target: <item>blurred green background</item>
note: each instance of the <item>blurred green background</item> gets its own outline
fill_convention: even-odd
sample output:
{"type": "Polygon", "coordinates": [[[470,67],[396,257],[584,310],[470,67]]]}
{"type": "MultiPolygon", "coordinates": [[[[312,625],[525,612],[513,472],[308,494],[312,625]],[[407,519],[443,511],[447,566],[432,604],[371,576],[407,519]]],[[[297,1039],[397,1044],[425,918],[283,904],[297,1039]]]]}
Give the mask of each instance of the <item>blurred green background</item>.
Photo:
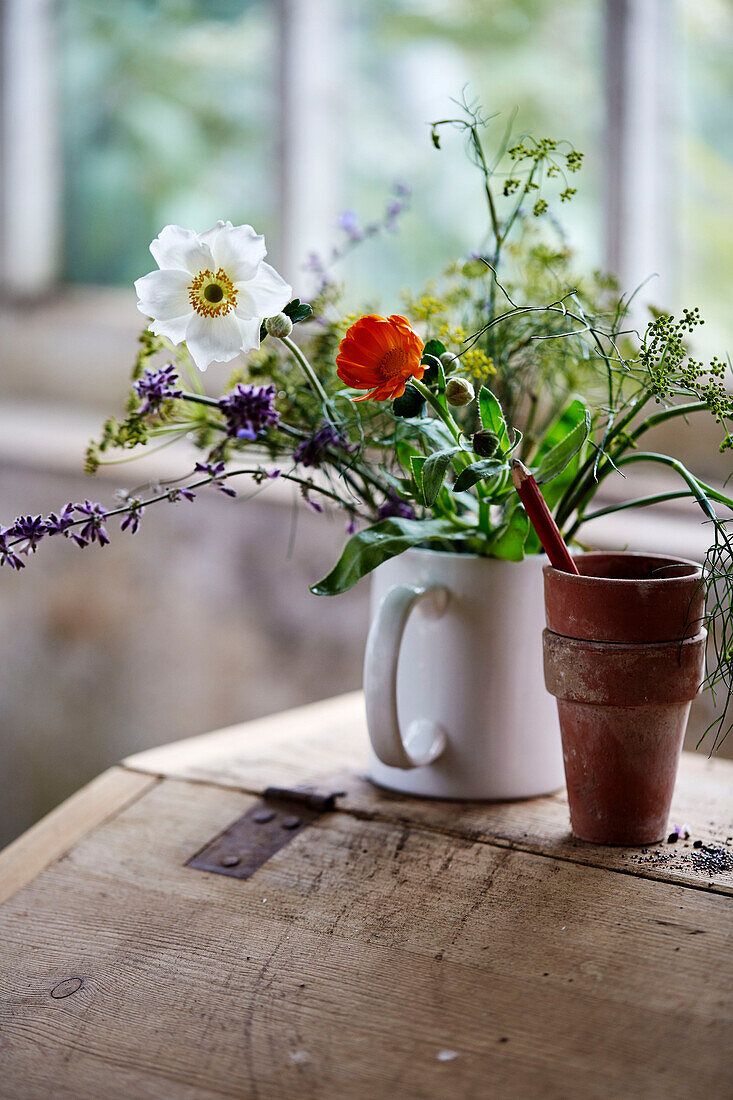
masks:
{"type": "MultiPolygon", "coordinates": [[[[502,112],[494,127],[496,138],[514,108],[521,129],[569,139],[587,155],[576,200],[563,209],[570,239],[590,265],[603,264],[604,6],[599,0],[568,0],[560,5],[537,0],[374,0],[369,4],[343,0],[334,5],[339,89],[329,150],[311,170],[328,178],[336,196],[333,226],[341,209],[354,209],[365,222],[380,217],[391,186],[397,179],[413,186],[413,201],[399,237],[383,236],[359,249],[336,273],[350,282],[352,301],[379,296],[388,309],[401,288],[438,274],[449,258],[478,246],[484,215],[476,176],[461,154],[458,138],[440,155],[431,147],[427,123],[450,112],[450,96],[478,98],[487,113],[502,112]]],[[[248,0],[126,0],[113,4],[92,0],[60,0],[59,42],[64,178],[63,274],[67,282],[125,286],[150,267],[147,244],[168,221],[203,229],[220,217],[250,222],[265,233],[276,255],[280,222],[277,193],[278,125],[277,3],[248,0]]],[[[733,269],[733,131],[729,125],[733,74],[730,59],[732,8],[726,0],[675,0],[674,92],[674,183],[669,232],[674,241],[673,306],[701,304],[708,319],[707,341],[726,336],[727,284],[733,269]]],[[[309,118],[294,120],[307,131],[309,118]]]]}

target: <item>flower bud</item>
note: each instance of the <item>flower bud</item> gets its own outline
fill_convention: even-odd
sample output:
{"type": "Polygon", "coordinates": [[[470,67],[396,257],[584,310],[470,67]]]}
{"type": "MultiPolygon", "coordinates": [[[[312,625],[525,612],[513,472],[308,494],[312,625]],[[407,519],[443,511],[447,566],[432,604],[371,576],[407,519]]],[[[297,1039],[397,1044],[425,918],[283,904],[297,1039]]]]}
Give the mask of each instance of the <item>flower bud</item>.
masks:
{"type": "Polygon", "coordinates": [[[489,458],[496,452],[499,445],[499,439],[496,433],[489,430],[481,429],[472,436],[472,448],[475,454],[482,458],[489,458]]]}
{"type": "Polygon", "coordinates": [[[414,386],[407,384],[403,395],[393,401],[392,406],[392,410],[395,416],[406,418],[419,416],[425,403],[424,399],[414,386]]]}
{"type": "Polygon", "coordinates": [[[474,400],[475,396],[473,388],[467,380],[459,376],[453,376],[447,380],[445,393],[446,399],[450,405],[459,407],[466,406],[474,400]]]}
{"type": "Polygon", "coordinates": [[[287,337],[291,334],[293,328],[293,324],[291,320],[286,314],[281,312],[265,320],[265,327],[268,334],[274,337],[283,339],[287,337]]]}
{"type": "Polygon", "coordinates": [[[454,369],[458,365],[457,358],[453,353],[446,351],[440,355],[440,360],[443,366],[446,371],[454,369]]]}

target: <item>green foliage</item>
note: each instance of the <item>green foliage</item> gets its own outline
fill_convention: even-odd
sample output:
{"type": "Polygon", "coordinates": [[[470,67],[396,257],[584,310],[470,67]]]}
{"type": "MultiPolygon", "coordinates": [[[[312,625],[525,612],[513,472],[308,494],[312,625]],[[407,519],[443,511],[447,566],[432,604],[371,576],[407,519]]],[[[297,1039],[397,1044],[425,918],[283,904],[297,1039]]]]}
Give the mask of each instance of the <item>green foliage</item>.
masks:
{"type": "MultiPolygon", "coordinates": [[[[313,308],[308,304],[301,302],[299,298],[295,298],[284,307],[282,312],[292,320],[293,325],[307,320],[313,316],[313,308]]],[[[267,328],[263,319],[260,329],[260,342],[264,341],[268,336],[267,328]]]]}
{"type": "Polygon", "coordinates": [[[448,523],[442,520],[414,520],[398,518],[390,518],[377,523],[371,527],[352,536],[333,570],[322,580],[311,587],[313,593],[319,595],[337,595],[345,592],[379,565],[413,547],[441,545],[453,549],[456,542],[463,541],[468,537],[465,533],[459,533],[448,523]]]}
{"type": "Polygon", "coordinates": [[[507,426],[499,401],[487,387],[481,387],[478,400],[480,421],[483,430],[492,432],[497,438],[499,449],[503,452],[509,452],[510,444],[507,426]]]}
{"type": "Polygon", "coordinates": [[[566,469],[573,458],[578,454],[588,438],[592,421],[589,412],[586,408],[583,412],[583,417],[555,444],[546,450],[534,473],[535,479],[540,486],[557,478],[566,469]]]}
{"type": "Polygon", "coordinates": [[[426,507],[431,508],[435,502],[453,458],[457,454],[462,451],[458,447],[433,453],[426,459],[422,471],[422,502],[426,507]]]}
{"type": "Polygon", "coordinates": [[[454,492],[462,493],[472,488],[478,483],[509,471],[509,465],[499,459],[483,459],[464,468],[454,483],[454,492]]]}
{"type": "Polygon", "coordinates": [[[490,550],[491,556],[512,561],[521,561],[525,554],[525,546],[530,530],[529,519],[523,506],[514,494],[505,507],[502,520],[496,532],[490,541],[490,550]]]}

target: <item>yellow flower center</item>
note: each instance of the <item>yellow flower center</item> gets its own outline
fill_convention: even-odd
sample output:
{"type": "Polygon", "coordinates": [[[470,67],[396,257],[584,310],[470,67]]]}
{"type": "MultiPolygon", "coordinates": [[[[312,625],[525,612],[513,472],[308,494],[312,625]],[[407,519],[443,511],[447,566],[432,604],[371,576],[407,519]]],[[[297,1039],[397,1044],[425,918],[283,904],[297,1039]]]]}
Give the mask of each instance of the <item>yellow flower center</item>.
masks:
{"type": "Polygon", "coordinates": [[[189,299],[194,310],[201,316],[216,317],[225,315],[236,306],[238,293],[231,280],[220,267],[215,273],[207,269],[198,273],[188,287],[189,299]]]}

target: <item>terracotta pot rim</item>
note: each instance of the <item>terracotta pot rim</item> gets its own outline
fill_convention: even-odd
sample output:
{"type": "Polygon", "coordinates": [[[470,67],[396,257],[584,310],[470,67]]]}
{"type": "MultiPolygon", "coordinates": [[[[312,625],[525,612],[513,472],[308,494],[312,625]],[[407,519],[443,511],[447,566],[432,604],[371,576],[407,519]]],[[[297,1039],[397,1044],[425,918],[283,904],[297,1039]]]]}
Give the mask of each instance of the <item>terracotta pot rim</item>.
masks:
{"type": "Polygon", "coordinates": [[[544,669],[547,690],[558,699],[586,705],[628,708],[664,706],[688,703],[697,696],[704,678],[704,662],[707,633],[704,629],[694,636],[675,641],[654,642],[646,644],[593,641],[565,637],[546,629],[543,634],[544,669]]]}
{"type": "Polygon", "coordinates": [[[625,587],[643,585],[668,586],[677,584],[688,585],[692,579],[702,580],[702,565],[690,559],[669,555],[636,551],[589,551],[572,555],[572,559],[586,561],[590,558],[599,557],[608,558],[613,556],[659,561],[663,566],[688,567],[684,573],[669,577],[612,577],[587,574],[573,574],[558,570],[548,563],[542,569],[546,577],[562,573],[564,583],[588,587],[604,584],[621,589],[625,587]]]}

